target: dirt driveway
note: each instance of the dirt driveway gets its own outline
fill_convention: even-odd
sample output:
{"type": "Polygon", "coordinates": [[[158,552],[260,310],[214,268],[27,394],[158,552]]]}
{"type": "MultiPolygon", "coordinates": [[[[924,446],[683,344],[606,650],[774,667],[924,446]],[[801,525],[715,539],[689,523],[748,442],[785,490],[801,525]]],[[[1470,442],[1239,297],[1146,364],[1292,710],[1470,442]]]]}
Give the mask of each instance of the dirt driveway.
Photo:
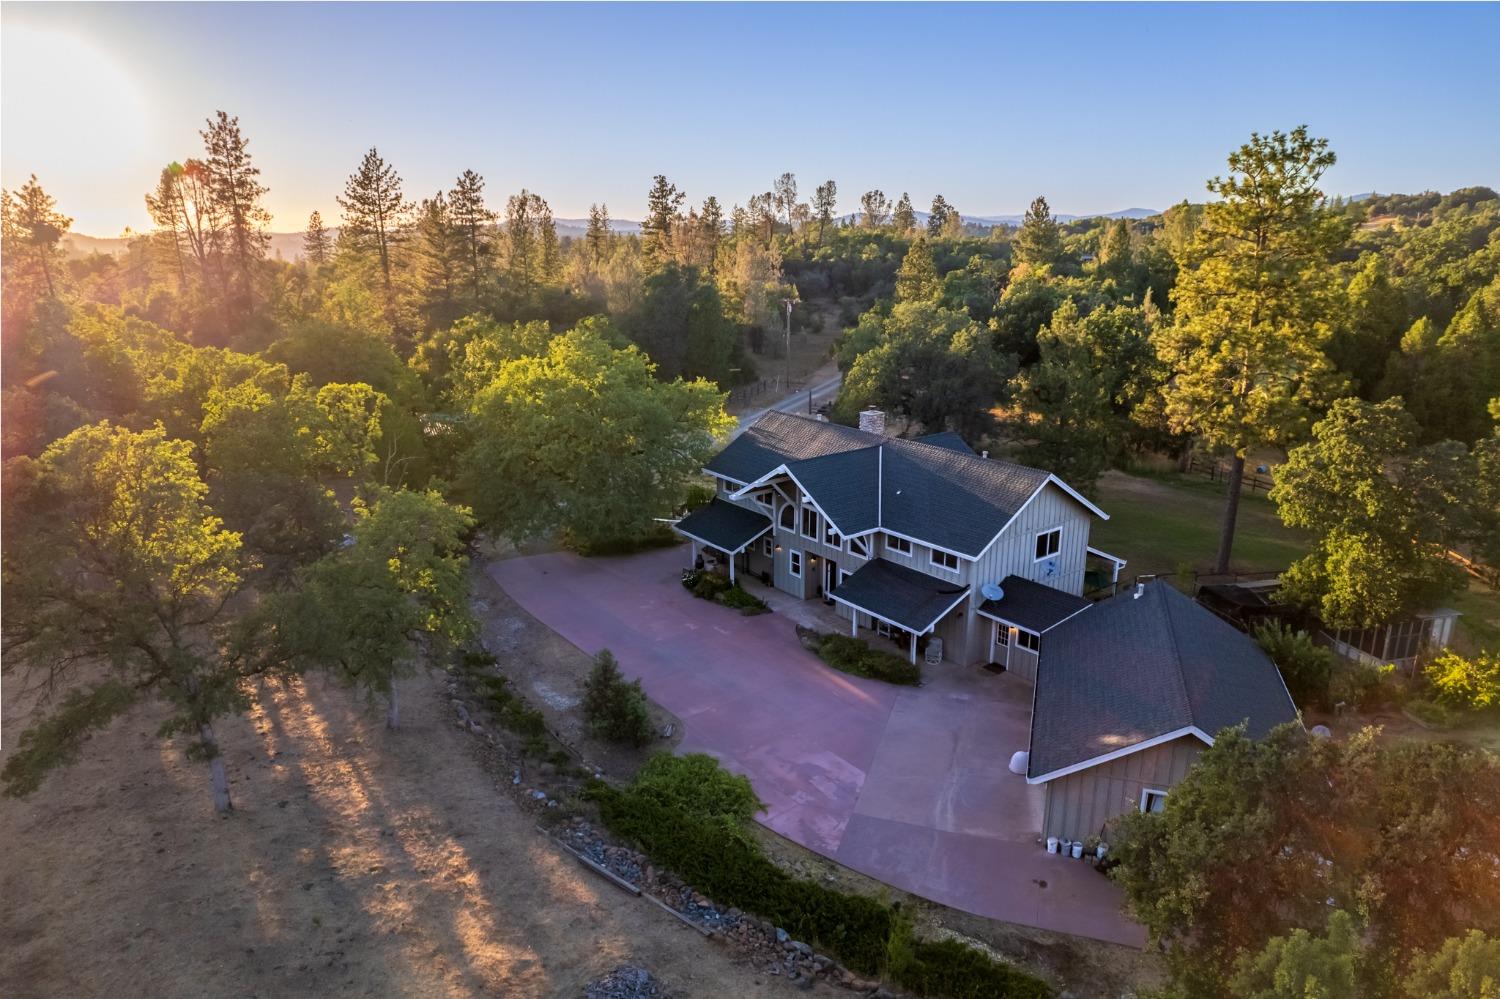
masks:
{"type": "Polygon", "coordinates": [[[942,904],[1008,922],[1136,946],[1144,944],[1144,931],[1120,913],[1121,893],[1086,865],[1047,855],[1036,841],[1041,822],[1041,792],[1007,770],[1010,754],[1027,745],[1031,688],[1017,679],[974,671],[930,669],[923,688],[900,688],[831,671],[798,643],[793,622],[777,614],[749,617],[692,597],[678,582],[686,548],[670,548],[622,558],[583,558],[562,552],[495,562],[487,570],[525,609],[589,654],[610,647],[629,676],[642,678],[649,696],[684,721],[682,752],[706,751],[749,778],[768,809],[759,818],[766,827],[855,870],[942,904]]]}

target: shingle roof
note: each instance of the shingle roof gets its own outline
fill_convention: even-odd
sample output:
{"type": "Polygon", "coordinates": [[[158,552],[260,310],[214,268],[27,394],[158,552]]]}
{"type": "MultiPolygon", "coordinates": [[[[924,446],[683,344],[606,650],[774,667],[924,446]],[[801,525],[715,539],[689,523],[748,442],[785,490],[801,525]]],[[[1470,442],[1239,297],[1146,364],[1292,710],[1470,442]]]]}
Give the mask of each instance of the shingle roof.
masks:
{"type": "Polygon", "coordinates": [[[795,469],[799,481],[845,533],[854,534],[877,526],[975,558],[1049,478],[1046,471],[986,458],[940,443],[897,439],[789,414],[767,413],[710,461],[707,471],[748,484],[784,464],[795,469]],[[836,461],[827,456],[869,453],[836,461]],[[857,496],[861,489],[873,495],[857,496]]]}
{"type": "Polygon", "coordinates": [[[1033,712],[1028,777],[1040,777],[1193,725],[1212,738],[1220,729],[1247,721],[1250,736],[1260,738],[1276,725],[1295,720],[1297,714],[1275,665],[1250,638],[1165,583],[1149,583],[1138,600],[1131,591],[1102,602],[1053,629],[1042,640],[1033,712]]]}
{"type": "Polygon", "coordinates": [[[924,633],[943,615],[967,594],[967,585],[951,584],[908,568],[878,558],[868,562],[831,591],[829,595],[919,634],[924,633]]]}
{"type": "Polygon", "coordinates": [[[1090,605],[1090,600],[1011,574],[1000,583],[1004,596],[1000,601],[986,600],[978,607],[979,612],[997,617],[1040,635],[1090,605]]]}
{"type": "Polygon", "coordinates": [[[715,497],[708,503],[691,512],[674,526],[679,533],[705,544],[729,553],[737,552],[771,528],[771,521],[767,516],[715,497]]]}
{"type": "Polygon", "coordinates": [[[928,434],[914,439],[919,442],[964,453],[975,454],[974,450],[956,433],[952,431],[943,431],[938,433],[928,434]]]}

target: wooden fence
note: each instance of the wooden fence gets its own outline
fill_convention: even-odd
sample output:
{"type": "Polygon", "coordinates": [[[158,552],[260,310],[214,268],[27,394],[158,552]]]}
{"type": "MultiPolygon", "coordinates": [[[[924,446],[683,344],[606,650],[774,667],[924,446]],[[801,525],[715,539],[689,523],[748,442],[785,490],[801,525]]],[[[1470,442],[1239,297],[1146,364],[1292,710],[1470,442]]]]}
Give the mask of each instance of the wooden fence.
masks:
{"type": "MultiPolygon", "coordinates": [[[[1193,456],[1189,461],[1187,469],[1189,473],[1202,474],[1215,482],[1227,481],[1231,467],[1229,462],[1214,460],[1193,456]]],[[[1259,473],[1247,468],[1242,477],[1241,489],[1250,489],[1253,495],[1256,491],[1267,492],[1274,483],[1270,476],[1259,473]]]]}

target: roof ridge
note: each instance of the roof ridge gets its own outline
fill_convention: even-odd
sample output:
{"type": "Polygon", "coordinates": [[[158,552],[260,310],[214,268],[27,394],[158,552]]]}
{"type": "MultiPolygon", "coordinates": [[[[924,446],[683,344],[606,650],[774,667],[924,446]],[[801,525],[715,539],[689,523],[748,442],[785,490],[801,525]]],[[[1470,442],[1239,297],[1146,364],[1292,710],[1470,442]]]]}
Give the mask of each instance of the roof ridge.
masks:
{"type": "Polygon", "coordinates": [[[1148,588],[1148,593],[1154,590],[1158,592],[1161,605],[1174,667],[1173,674],[1177,681],[1176,690],[1182,701],[1185,715],[1195,727],[1198,721],[1187,686],[1187,682],[1172,607],[1164,588],[1166,584],[1157,579],[1148,588]]]}

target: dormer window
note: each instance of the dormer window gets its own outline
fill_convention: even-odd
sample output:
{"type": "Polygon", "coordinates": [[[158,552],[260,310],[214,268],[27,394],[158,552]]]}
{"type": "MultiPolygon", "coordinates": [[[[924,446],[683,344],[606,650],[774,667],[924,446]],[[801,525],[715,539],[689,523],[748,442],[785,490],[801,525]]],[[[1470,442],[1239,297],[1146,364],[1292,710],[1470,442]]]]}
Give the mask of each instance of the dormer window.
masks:
{"type": "Polygon", "coordinates": [[[889,551],[893,551],[900,554],[909,556],[912,551],[911,543],[906,539],[890,534],[886,534],[886,546],[889,551]]]}
{"type": "Polygon", "coordinates": [[[1061,528],[1055,528],[1037,534],[1035,545],[1035,559],[1039,561],[1057,555],[1060,550],[1061,528]]]}
{"type": "Polygon", "coordinates": [[[753,494],[754,502],[758,505],[768,509],[772,506],[772,490],[766,489],[757,492],[753,494]]]}
{"type": "Polygon", "coordinates": [[[842,539],[838,532],[834,529],[831,523],[825,523],[824,528],[824,543],[835,548],[841,547],[842,539]]]}
{"type": "Polygon", "coordinates": [[[959,568],[959,558],[955,554],[934,549],[930,550],[930,561],[932,565],[953,572],[957,572],[959,568]]]}

